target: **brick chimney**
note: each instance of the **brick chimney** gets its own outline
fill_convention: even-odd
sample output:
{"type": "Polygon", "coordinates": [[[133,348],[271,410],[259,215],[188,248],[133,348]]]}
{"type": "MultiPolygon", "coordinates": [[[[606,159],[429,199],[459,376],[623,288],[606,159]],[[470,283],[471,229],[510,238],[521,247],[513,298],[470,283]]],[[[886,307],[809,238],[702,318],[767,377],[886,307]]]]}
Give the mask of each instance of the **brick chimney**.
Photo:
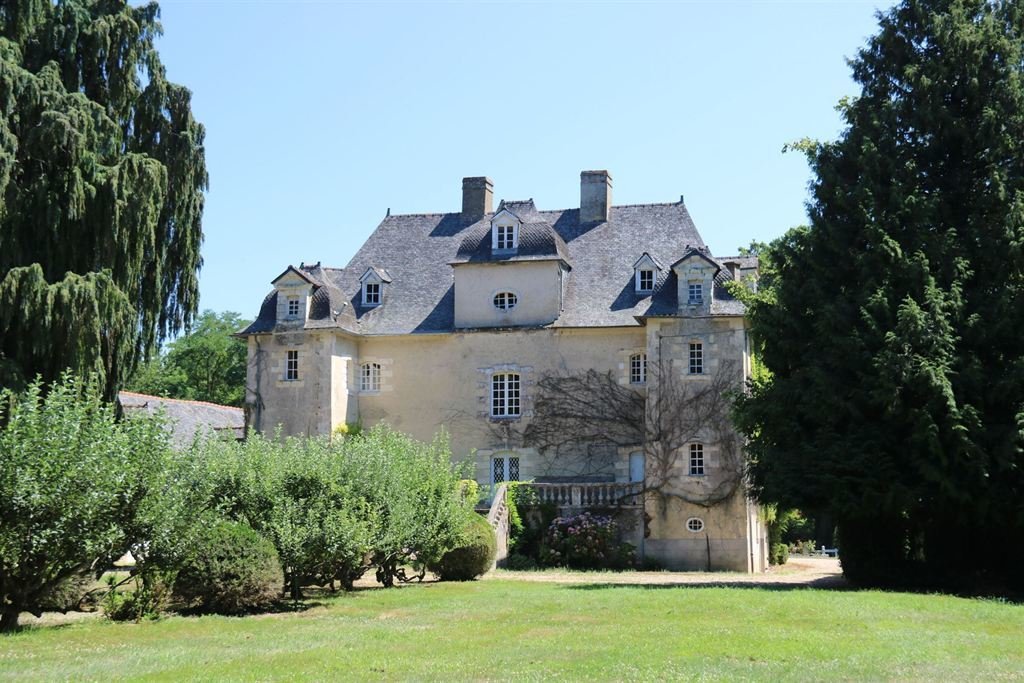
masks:
{"type": "Polygon", "coordinates": [[[465,177],[462,182],[463,193],[462,200],[462,213],[463,219],[473,221],[479,220],[484,215],[493,211],[493,183],[488,177],[465,177]]]}
{"type": "Polygon", "coordinates": [[[609,219],[612,197],[612,180],[610,174],[605,170],[581,171],[580,208],[580,215],[579,219],[581,223],[600,222],[605,222],[609,219]]]}

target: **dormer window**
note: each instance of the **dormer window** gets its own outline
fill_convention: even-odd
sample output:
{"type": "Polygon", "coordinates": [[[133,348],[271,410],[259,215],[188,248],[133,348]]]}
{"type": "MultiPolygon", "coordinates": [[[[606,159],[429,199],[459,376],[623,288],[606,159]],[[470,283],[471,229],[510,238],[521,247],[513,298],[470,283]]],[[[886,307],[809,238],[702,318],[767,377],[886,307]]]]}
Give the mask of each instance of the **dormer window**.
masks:
{"type": "Polygon", "coordinates": [[[380,283],[372,282],[368,282],[364,284],[363,295],[363,305],[380,305],[380,283]]]}
{"type": "Polygon", "coordinates": [[[495,229],[495,249],[501,251],[515,250],[518,245],[516,226],[512,225],[498,225],[495,229]]]}
{"type": "Polygon", "coordinates": [[[651,256],[645,252],[634,264],[634,283],[635,291],[640,294],[649,294],[653,292],[657,278],[657,273],[662,269],[660,264],[651,256]]]}
{"type": "Polygon", "coordinates": [[[702,283],[689,283],[688,296],[688,302],[691,304],[699,304],[703,303],[703,287],[702,283]]]}
{"type": "Polygon", "coordinates": [[[287,304],[287,314],[289,318],[297,318],[300,314],[300,298],[296,296],[288,297],[287,304]]]}
{"type": "Polygon", "coordinates": [[[647,269],[637,270],[637,275],[636,288],[638,292],[649,292],[653,291],[654,285],[654,271],[647,269]]]}
{"type": "Polygon", "coordinates": [[[362,305],[368,307],[374,307],[382,304],[383,285],[392,282],[390,275],[383,268],[375,267],[369,267],[360,278],[362,295],[362,305]]]}

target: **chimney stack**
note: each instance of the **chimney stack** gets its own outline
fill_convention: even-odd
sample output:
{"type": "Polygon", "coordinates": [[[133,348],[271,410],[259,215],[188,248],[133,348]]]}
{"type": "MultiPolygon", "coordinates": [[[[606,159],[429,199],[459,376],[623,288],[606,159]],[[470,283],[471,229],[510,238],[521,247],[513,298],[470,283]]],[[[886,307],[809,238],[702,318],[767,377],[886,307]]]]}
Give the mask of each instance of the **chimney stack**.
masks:
{"type": "Polygon", "coordinates": [[[605,170],[581,171],[580,208],[579,219],[581,223],[600,222],[605,222],[609,219],[612,197],[612,180],[610,174],[605,170]]]}
{"type": "Polygon", "coordinates": [[[465,220],[474,221],[478,220],[493,210],[493,182],[487,177],[467,177],[463,179],[462,215],[465,220]]]}

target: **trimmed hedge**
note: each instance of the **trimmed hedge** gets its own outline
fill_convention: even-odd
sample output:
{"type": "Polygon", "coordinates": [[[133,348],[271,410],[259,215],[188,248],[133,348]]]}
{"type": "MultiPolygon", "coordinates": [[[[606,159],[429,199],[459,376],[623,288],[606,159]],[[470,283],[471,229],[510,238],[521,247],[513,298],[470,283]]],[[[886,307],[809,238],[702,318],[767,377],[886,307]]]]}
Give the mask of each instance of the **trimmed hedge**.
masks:
{"type": "Polygon", "coordinates": [[[275,546],[244,523],[216,519],[202,528],[188,557],[183,563],[174,582],[174,595],[197,611],[224,614],[236,614],[264,607],[273,602],[280,591],[281,571],[275,546]]]}
{"type": "Polygon", "coordinates": [[[496,540],[495,533],[487,519],[477,513],[471,513],[465,529],[466,541],[462,546],[449,550],[435,563],[429,567],[442,581],[463,581],[472,580],[484,574],[492,568],[496,553],[496,540]]]}

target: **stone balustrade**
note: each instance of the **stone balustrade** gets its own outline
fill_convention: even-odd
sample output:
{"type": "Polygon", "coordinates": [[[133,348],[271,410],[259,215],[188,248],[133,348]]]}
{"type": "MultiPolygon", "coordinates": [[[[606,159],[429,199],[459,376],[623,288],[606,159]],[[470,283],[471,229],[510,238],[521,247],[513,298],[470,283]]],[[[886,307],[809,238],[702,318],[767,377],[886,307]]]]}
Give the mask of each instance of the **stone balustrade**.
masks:
{"type": "Polygon", "coordinates": [[[618,507],[642,507],[642,483],[525,483],[520,486],[528,487],[536,493],[539,502],[553,504],[560,508],[576,508],[580,509],[618,507]]]}

